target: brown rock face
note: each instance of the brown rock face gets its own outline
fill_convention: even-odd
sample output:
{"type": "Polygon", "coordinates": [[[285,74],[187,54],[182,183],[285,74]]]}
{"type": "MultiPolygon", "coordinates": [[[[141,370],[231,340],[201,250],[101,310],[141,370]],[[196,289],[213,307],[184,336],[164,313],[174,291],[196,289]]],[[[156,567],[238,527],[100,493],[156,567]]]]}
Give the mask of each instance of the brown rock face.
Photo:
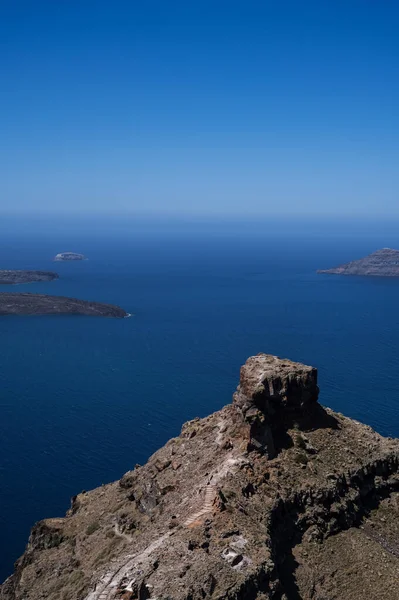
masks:
{"type": "Polygon", "coordinates": [[[287,360],[282,360],[272,355],[260,354],[249,358],[240,371],[240,384],[233,398],[233,404],[240,412],[248,425],[248,449],[256,449],[267,454],[269,458],[273,458],[276,453],[278,438],[282,433],[297,421],[302,419],[314,409],[317,402],[319,391],[317,384],[317,369],[287,360]]]}
{"type": "Polygon", "coordinates": [[[301,414],[309,407],[313,406],[317,402],[319,391],[317,384],[317,369],[288,360],[283,360],[273,355],[259,354],[249,358],[240,370],[240,383],[234,398],[234,404],[242,410],[245,415],[249,408],[254,407],[273,418],[276,413],[296,415],[301,414]]]}
{"type": "Polygon", "coordinates": [[[138,465],[116,482],[74,497],[70,511],[64,519],[46,519],[34,527],[25,553],[16,564],[15,572],[0,588],[0,600],[370,600],[395,600],[399,599],[399,440],[382,438],[370,428],[322,407],[318,402],[317,372],[314,368],[263,354],[250,358],[242,368],[240,382],[232,404],[203,419],[194,419],[184,425],[180,434],[155,453],[143,467],[138,465]]]}

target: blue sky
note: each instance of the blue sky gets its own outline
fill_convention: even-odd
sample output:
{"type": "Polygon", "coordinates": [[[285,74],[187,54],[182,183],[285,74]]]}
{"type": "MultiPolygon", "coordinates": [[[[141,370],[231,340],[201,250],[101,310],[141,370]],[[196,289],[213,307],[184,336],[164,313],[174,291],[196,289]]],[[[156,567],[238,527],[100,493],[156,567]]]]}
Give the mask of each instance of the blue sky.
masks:
{"type": "Polygon", "coordinates": [[[52,1],[3,0],[0,4],[1,89],[0,100],[0,209],[19,212],[138,212],[159,214],[302,215],[399,216],[399,151],[399,4],[395,1],[358,0],[260,1],[209,0],[193,1],[52,1]]]}

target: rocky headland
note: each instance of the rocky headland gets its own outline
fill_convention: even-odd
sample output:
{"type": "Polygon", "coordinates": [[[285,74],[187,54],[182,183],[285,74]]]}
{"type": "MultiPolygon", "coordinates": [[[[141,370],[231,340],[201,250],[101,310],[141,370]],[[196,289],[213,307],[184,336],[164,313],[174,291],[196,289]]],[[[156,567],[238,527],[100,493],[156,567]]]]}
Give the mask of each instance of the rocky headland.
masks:
{"type": "Polygon", "coordinates": [[[38,315],[61,314],[112,317],[122,318],[129,315],[121,308],[114,305],[60,296],[26,293],[14,293],[0,292],[0,315],[38,315]]]}
{"type": "Polygon", "coordinates": [[[26,270],[0,270],[0,284],[18,284],[38,282],[51,281],[59,278],[58,274],[54,272],[48,271],[26,270]]]}
{"type": "Polygon", "coordinates": [[[364,258],[347,263],[331,269],[320,270],[316,271],[321,274],[353,275],[366,276],[399,277],[399,250],[384,248],[373,253],[364,258]]]}
{"type": "Polygon", "coordinates": [[[370,428],[318,404],[317,369],[265,354],[251,357],[241,369],[240,384],[230,405],[210,416],[185,423],[180,434],[155,453],[143,467],[138,465],[118,481],[75,496],[66,517],[42,520],[33,527],[25,554],[16,562],[14,574],[0,587],[0,600],[268,600],[393,600],[399,598],[399,440],[383,438],[370,428]]]}
{"type": "Polygon", "coordinates": [[[57,254],[54,258],[54,261],[79,261],[86,260],[86,257],[82,254],[71,252],[65,252],[57,254]]]}

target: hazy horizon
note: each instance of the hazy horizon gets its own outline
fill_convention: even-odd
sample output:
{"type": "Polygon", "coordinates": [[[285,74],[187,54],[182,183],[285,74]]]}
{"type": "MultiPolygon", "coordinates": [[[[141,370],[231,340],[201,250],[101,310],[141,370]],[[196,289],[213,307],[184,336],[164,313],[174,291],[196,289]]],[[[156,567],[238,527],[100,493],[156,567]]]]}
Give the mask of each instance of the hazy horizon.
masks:
{"type": "MultiPolygon", "coordinates": [[[[53,239],[55,234],[61,234],[59,244],[54,246],[54,254],[61,251],[81,251],[82,234],[88,239],[97,238],[106,245],[117,237],[127,240],[145,238],[158,242],[180,238],[190,239],[233,238],[239,242],[251,238],[260,240],[269,238],[275,240],[276,252],[287,239],[297,240],[299,244],[306,243],[306,239],[317,239],[321,241],[325,238],[336,240],[353,238],[365,241],[363,254],[368,254],[382,247],[398,248],[397,233],[399,229],[399,218],[343,217],[311,216],[307,215],[299,217],[262,215],[257,218],[246,216],[235,217],[231,215],[203,215],[181,214],[177,215],[131,214],[101,214],[97,213],[63,214],[57,213],[5,214],[0,212],[0,234],[17,253],[20,243],[34,245],[42,238],[53,239]]],[[[362,257],[355,255],[347,255],[348,260],[362,257]]]]}

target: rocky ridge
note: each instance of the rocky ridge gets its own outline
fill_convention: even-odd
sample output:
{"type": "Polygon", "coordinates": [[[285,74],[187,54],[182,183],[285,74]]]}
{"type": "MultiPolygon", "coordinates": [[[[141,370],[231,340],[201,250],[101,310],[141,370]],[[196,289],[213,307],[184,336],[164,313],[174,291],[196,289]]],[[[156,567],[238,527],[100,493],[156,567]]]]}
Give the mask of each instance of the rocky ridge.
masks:
{"type": "Polygon", "coordinates": [[[399,250],[384,248],[373,253],[364,258],[347,263],[334,268],[323,270],[316,271],[321,274],[355,275],[362,276],[372,276],[399,277],[399,250]]]}
{"type": "Polygon", "coordinates": [[[16,563],[15,572],[0,588],[0,600],[203,600],[263,600],[267,599],[362,600],[393,600],[399,597],[399,441],[382,437],[370,428],[318,404],[317,369],[263,354],[251,357],[241,369],[240,384],[230,404],[214,414],[185,424],[179,437],[172,439],[143,466],[137,466],[116,482],[74,497],[68,515],[62,519],[47,519],[34,525],[25,554],[16,563]]]}

